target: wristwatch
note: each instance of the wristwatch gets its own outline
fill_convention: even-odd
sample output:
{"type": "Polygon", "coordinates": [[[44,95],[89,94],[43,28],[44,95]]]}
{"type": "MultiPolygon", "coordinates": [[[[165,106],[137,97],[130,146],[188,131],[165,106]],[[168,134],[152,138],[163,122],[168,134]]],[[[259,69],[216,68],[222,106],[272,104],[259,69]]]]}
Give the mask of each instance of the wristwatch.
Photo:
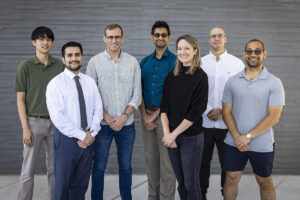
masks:
{"type": "Polygon", "coordinates": [[[123,114],[125,115],[128,120],[130,115],[131,114],[129,114],[125,112],[123,114]]]}
{"type": "Polygon", "coordinates": [[[251,134],[247,133],[246,136],[248,139],[252,140],[253,138],[251,134]]]}

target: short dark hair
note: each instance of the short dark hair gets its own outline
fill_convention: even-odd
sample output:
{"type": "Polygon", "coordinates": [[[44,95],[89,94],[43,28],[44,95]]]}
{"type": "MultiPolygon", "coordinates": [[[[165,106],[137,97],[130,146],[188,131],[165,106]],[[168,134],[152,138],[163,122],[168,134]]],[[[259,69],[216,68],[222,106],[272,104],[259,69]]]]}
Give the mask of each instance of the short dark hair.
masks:
{"type": "Polygon", "coordinates": [[[47,37],[48,38],[52,40],[53,42],[54,40],[54,35],[53,31],[49,28],[44,26],[40,26],[35,29],[34,30],[31,35],[31,40],[36,41],[38,39],[47,37]]]}
{"type": "Polygon", "coordinates": [[[155,34],[154,33],[156,28],[166,28],[169,36],[171,33],[170,34],[170,29],[168,23],[164,21],[157,21],[153,24],[151,32],[151,35],[155,34]]]}
{"type": "Polygon", "coordinates": [[[66,48],[71,47],[79,47],[81,53],[83,56],[83,52],[82,45],[80,43],[73,41],[69,41],[71,42],[66,42],[68,43],[64,44],[61,50],[62,57],[65,57],[65,53],[67,52],[65,52],[66,48]]]}
{"type": "Polygon", "coordinates": [[[121,31],[121,36],[123,36],[123,31],[122,27],[118,24],[111,24],[107,25],[104,31],[104,36],[106,36],[106,32],[107,30],[111,30],[117,28],[119,28],[121,31]]]}
{"type": "Polygon", "coordinates": [[[263,49],[261,50],[265,51],[264,44],[263,42],[257,39],[253,39],[249,41],[248,41],[245,46],[245,51],[249,43],[255,42],[259,42],[262,46],[263,49]]]}

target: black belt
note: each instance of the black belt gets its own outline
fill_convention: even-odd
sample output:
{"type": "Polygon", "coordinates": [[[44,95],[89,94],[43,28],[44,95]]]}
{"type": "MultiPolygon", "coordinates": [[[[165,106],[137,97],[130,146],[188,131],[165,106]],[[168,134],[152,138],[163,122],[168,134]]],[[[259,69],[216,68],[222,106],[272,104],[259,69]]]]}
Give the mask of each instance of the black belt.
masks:
{"type": "Polygon", "coordinates": [[[27,115],[27,116],[35,118],[39,118],[46,119],[50,119],[50,117],[48,116],[35,116],[27,115]]]}

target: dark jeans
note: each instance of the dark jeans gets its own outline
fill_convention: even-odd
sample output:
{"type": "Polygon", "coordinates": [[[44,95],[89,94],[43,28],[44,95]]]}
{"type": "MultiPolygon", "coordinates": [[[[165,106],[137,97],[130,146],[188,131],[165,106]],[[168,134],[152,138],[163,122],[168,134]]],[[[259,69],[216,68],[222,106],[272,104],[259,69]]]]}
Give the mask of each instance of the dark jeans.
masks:
{"type": "MultiPolygon", "coordinates": [[[[228,131],[227,129],[208,128],[204,128],[204,147],[201,165],[200,178],[200,184],[202,193],[207,193],[207,190],[209,186],[210,170],[210,166],[213,155],[214,147],[216,145],[218,153],[219,160],[221,167],[222,167],[224,156],[224,140],[228,131]]],[[[223,188],[225,181],[225,171],[222,170],[221,175],[221,187],[223,188]]]]}
{"type": "Polygon", "coordinates": [[[55,164],[54,166],[55,170],[55,200],[85,200],[85,194],[88,188],[88,185],[91,172],[93,157],[93,144],[85,149],[79,147],[77,143],[78,139],[76,138],[70,138],[62,134],[59,130],[55,128],[53,136],[53,144],[55,164]]]}
{"type": "Polygon", "coordinates": [[[167,148],[170,159],[176,178],[178,182],[178,189],[179,195],[181,200],[202,200],[199,179],[199,177],[203,147],[203,133],[193,136],[179,135],[176,140],[177,148],[167,148]]]}
{"type": "Polygon", "coordinates": [[[101,125],[101,129],[95,139],[94,146],[94,159],[92,175],[92,190],[91,194],[92,200],[103,200],[104,179],[104,175],[107,164],[109,152],[113,137],[116,143],[119,167],[119,185],[120,193],[122,200],[131,200],[132,198],[131,192],[132,178],[132,172],[131,163],[133,147],[135,136],[135,129],[134,124],[130,124],[132,125],[125,126],[118,132],[114,131],[107,125],[101,125]]]}

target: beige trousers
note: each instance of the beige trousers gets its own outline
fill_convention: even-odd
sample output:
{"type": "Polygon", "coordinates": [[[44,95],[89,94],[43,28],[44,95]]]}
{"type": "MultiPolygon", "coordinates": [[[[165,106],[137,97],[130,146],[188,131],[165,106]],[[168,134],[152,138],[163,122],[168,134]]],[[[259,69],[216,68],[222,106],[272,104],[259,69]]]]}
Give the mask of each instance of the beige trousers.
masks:
{"type": "MultiPolygon", "coordinates": [[[[148,131],[143,127],[143,138],[144,148],[145,162],[148,179],[148,187],[149,193],[148,200],[174,200],[175,196],[176,183],[176,179],[170,161],[166,147],[162,141],[163,135],[163,131],[160,116],[155,121],[158,127],[152,131],[148,131]]],[[[146,110],[147,113],[153,113],[149,110],[146,110]]]]}
{"type": "Polygon", "coordinates": [[[54,200],[54,169],[53,146],[53,124],[50,119],[37,118],[31,117],[27,117],[28,123],[30,128],[34,135],[33,146],[29,148],[24,145],[22,170],[21,171],[19,188],[17,200],[31,200],[33,195],[34,177],[34,170],[36,163],[37,158],[41,148],[42,143],[44,143],[46,152],[46,162],[48,182],[48,200],[54,200]]]}

